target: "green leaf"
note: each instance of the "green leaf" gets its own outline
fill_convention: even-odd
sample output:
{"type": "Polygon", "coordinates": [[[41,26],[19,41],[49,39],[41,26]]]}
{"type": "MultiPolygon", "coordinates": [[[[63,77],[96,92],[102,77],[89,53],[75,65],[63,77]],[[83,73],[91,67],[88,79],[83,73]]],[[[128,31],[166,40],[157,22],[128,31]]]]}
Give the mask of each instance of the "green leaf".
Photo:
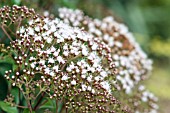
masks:
{"type": "Polygon", "coordinates": [[[30,113],[28,108],[26,109],[24,109],[23,113],[30,113]]]}
{"type": "Polygon", "coordinates": [[[14,4],[19,5],[21,2],[21,0],[14,0],[14,4]]]}
{"type": "Polygon", "coordinates": [[[44,75],[41,73],[36,73],[34,77],[34,80],[40,80],[41,79],[41,75],[42,76],[44,75]]]}
{"type": "Polygon", "coordinates": [[[14,97],[16,105],[17,104],[19,104],[19,94],[18,96],[19,92],[19,91],[17,87],[12,87],[10,94],[11,93],[14,97]]]}
{"type": "Polygon", "coordinates": [[[48,109],[46,108],[50,109],[54,109],[53,102],[53,101],[49,99],[47,103],[46,103],[42,106],[39,108],[45,108],[48,109]]]}
{"type": "MultiPolygon", "coordinates": [[[[54,112],[56,112],[56,100],[48,99],[48,102],[44,104],[44,105],[39,108],[41,109],[48,109],[54,112]]],[[[57,113],[61,113],[63,105],[63,102],[59,101],[58,100],[58,104],[57,107],[58,105],[57,113]]]]}
{"type": "Polygon", "coordinates": [[[58,102],[58,108],[57,112],[60,113],[61,113],[63,105],[63,102],[58,102]]]}
{"type": "Polygon", "coordinates": [[[10,63],[2,62],[0,60],[0,74],[3,75],[6,73],[4,72],[12,69],[12,65],[10,63]]]}
{"type": "MultiPolygon", "coordinates": [[[[30,111],[27,107],[27,109],[24,109],[23,113],[30,113],[30,111]]],[[[35,113],[35,111],[32,111],[32,113],[35,113]]]]}
{"type": "Polygon", "coordinates": [[[2,62],[0,62],[0,87],[1,85],[0,90],[0,100],[4,100],[6,97],[8,90],[8,83],[4,77],[5,71],[10,70],[12,69],[12,65],[8,63],[2,62]]]}
{"type": "Polygon", "coordinates": [[[17,108],[16,107],[12,107],[8,104],[2,101],[0,101],[0,108],[7,113],[18,113],[17,108]]]}
{"type": "Polygon", "coordinates": [[[4,100],[6,97],[8,90],[8,84],[5,78],[0,74],[0,100],[4,100]]]}
{"type": "Polygon", "coordinates": [[[48,98],[48,102],[41,106],[39,110],[37,111],[41,110],[48,109],[53,112],[56,113],[56,104],[55,100],[49,99],[48,98]]]}
{"type": "MultiPolygon", "coordinates": [[[[6,65],[10,65],[10,69],[14,71],[15,69],[17,69],[18,66],[16,65],[16,63],[13,58],[10,57],[9,55],[4,56],[3,59],[0,59],[0,63],[4,64],[5,63],[6,65]]],[[[1,67],[1,64],[0,64],[0,67],[1,67]]],[[[0,69],[1,69],[1,68],[0,69]]]]}

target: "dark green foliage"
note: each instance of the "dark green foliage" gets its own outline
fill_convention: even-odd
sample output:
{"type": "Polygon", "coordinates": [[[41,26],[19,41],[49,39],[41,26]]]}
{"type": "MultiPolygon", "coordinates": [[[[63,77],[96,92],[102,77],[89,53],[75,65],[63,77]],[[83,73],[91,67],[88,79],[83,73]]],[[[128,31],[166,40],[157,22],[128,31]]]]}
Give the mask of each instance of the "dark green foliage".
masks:
{"type": "Polygon", "coordinates": [[[5,99],[8,92],[8,84],[5,78],[4,77],[5,71],[8,70],[12,69],[12,65],[8,63],[2,62],[0,62],[0,87],[1,85],[0,89],[0,93],[1,97],[0,95],[0,100],[4,100],[5,99]]]}
{"type": "Polygon", "coordinates": [[[1,109],[7,113],[18,113],[17,108],[16,107],[12,107],[8,104],[2,101],[0,101],[0,109],[1,109]]]}
{"type": "Polygon", "coordinates": [[[8,91],[8,84],[5,78],[0,74],[0,87],[1,85],[0,90],[0,99],[1,101],[5,99],[8,91]],[[3,87],[2,88],[2,86],[3,86],[3,87]]]}

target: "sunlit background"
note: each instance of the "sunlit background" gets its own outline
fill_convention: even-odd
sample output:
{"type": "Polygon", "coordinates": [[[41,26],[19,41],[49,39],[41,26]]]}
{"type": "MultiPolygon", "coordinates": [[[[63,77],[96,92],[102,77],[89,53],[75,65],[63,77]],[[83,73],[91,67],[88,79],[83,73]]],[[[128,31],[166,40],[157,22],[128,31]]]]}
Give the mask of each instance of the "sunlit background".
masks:
{"type": "Polygon", "coordinates": [[[92,17],[98,18],[102,18],[109,15],[114,16],[117,21],[125,23],[129,27],[130,31],[134,33],[136,39],[140,44],[144,50],[154,62],[153,67],[153,72],[149,79],[145,83],[149,89],[159,97],[160,113],[170,113],[170,0],[0,0],[0,6],[8,5],[10,6],[14,4],[21,5],[25,5],[28,7],[33,8],[39,13],[43,13],[44,11],[48,11],[53,14],[57,16],[57,9],[60,7],[66,7],[76,9],[78,8],[82,10],[87,14],[92,17]]]}

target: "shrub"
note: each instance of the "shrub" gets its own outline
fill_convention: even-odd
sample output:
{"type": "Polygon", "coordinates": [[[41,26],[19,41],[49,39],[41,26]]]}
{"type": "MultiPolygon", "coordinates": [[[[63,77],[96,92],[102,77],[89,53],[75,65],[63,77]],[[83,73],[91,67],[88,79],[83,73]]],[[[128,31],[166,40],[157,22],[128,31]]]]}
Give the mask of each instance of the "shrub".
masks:
{"type": "Polygon", "coordinates": [[[14,62],[15,68],[6,71],[4,76],[12,86],[12,88],[17,87],[19,90],[20,97],[22,95],[26,104],[14,103],[14,97],[19,95],[9,95],[5,101],[16,107],[21,111],[24,109],[32,112],[36,111],[37,112],[45,108],[45,112],[81,112],[85,113],[89,112],[104,113],[141,112],[147,112],[154,113],[157,111],[157,107],[156,103],[157,99],[154,95],[146,90],[143,85],[140,85],[142,80],[146,79],[152,68],[152,61],[148,59],[146,54],[141,50],[140,46],[136,43],[132,34],[130,33],[125,25],[118,23],[111,17],[104,18],[103,20],[93,19],[84,15],[82,11],[63,8],[59,9],[59,18],[51,19],[37,14],[31,9],[25,7],[13,6],[12,8],[6,7],[0,9],[1,20],[1,28],[10,40],[10,45],[8,46],[1,45],[2,56],[9,56],[14,62]],[[45,106],[50,102],[55,103],[52,109],[45,106]],[[14,36],[13,37],[6,30],[13,31],[14,36]],[[13,24],[15,29],[10,29],[13,24]],[[19,23],[16,26],[15,23],[19,23]]]}

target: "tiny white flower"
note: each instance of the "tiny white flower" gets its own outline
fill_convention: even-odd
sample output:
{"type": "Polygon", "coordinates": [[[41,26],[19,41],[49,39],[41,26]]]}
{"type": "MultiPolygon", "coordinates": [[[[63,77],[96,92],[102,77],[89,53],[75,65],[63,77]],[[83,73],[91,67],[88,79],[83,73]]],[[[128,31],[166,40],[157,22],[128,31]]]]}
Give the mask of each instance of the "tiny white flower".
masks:
{"type": "Polygon", "coordinates": [[[82,78],[86,78],[86,75],[84,74],[81,75],[82,78]]]}
{"type": "Polygon", "coordinates": [[[90,82],[92,81],[92,75],[91,75],[87,77],[87,81],[90,82]]]}
{"type": "Polygon", "coordinates": [[[49,58],[48,61],[48,63],[55,63],[54,59],[53,58],[49,58]]]}
{"type": "Polygon", "coordinates": [[[97,75],[94,79],[97,81],[101,80],[100,79],[99,75],[98,77],[97,75]]]}
{"type": "Polygon", "coordinates": [[[42,59],[38,62],[42,65],[46,64],[45,63],[45,60],[42,59]]]}
{"type": "Polygon", "coordinates": [[[60,80],[68,80],[68,76],[66,75],[62,76],[62,79],[60,80]]]}
{"type": "Polygon", "coordinates": [[[82,86],[81,86],[83,91],[86,91],[87,87],[86,85],[82,84],[82,86]]]}
{"type": "Polygon", "coordinates": [[[82,50],[82,54],[85,56],[89,55],[88,54],[88,52],[87,48],[83,48],[82,50]]]}
{"type": "Polygon", "coordinates": [[[49,12],[48,11],[44,11],[43,15],[46,17],[50,16],[49,15],[49,12]]]}
{"type": "Polygon", "coordinates": [[[147,102],[148,101],[147,97],[144,96],[140,99],[144,102],[147,102]]]}
{"type": "Polygon", "coordinates": [[[115,45],[120,48],[122,47],[122,43],[117,41],[116,40],[115,45]]]}
{"type": "Polygon", "coordinates": [[[114,54],[113,57],[115,60],[119,60],[119,56],[116,54],[114,54]]]}
{"type": "Polygon", "coordinates": [[[69,67],[67,67],[66,70],[67,72],[71,72],[73,70],[69,67]]]}
{"type": "Polygon", "coordinates": [[[36,22],[40,22],[40,18],[38,18],[34,21],[36,22]]]}
{"type": "Polygon", "coordinates": [[[63,47],[64,50],[67,50],[68,48],[67,42],[63,47]]]}
{"type": "Polygon", "coordinates": [[[29,27],[28,30],[28,34],[32,36],[34,35],[34,31],[33,28],[29,27]]]}
{"type": "Polygon", "coordinates": [[[57,65],[53,67],[53,69],[55,72],[59,72],[59,66],[57,65]]]}
{"type": "Polygon", "coordinates": [[[56,51],[55,47],[52,46],[50,49],[51,52],[55,52],[56,51]]]}
{"type": "Polygon", "coordinates": [[[111,91],[109,83],[106,81],[104,81],[100,83],[104,89],[106,89],[110,94],[111,91]]]}
{"type": "Polygon", "coordinates": [[[73,62],[70,62],[72,63],[68,66],[72,69],[76,68],[75,67],[73,62]]]}
{"type": "Polygon", "coordinates": [[[77,68],[76,71],[78,73],[81,71],[77,68]]]}
{"type": "Polygon", "coordinates": [[[98,46],[95,42],[92,46],[92,50],[96,50],[98,46]]]}
{"type": "Polygon", "coordinates": [[[55,32],[56,31],[56,27],[53,23],[50,30],[51,32],[55,32]]]}
{"type": "Polygon", "coordinates": [[[90,70],[93,74],[95,72],[95,68],[93,67],[91,67],[90,70]]]}
{"type": "Polygon", "coordinates": [[[79,66],[81,66],[81,61],[78,61],[77,64],[79,66]]]}
{"type": "Polygon", "coordinates": [[[88,85],[87,90],[91,91],[93,89],[89,86],[88,85]]]}
{"type": "Polygon", "coordinates": [[[76,81],[74,80],[72,81],[71,82],[72,85],[76,85],[76,81]]]}
{"type": "Polygon", "coordinates": [[[21,34],[25,32],[25,28],[23,26],[20,28],[20,32],[21,34]]]}
{"type": "Polygon", "coordinates": [[[31,63],[31,68],[35,68],[35,64],[33,63],[31,63]]]}
{"type": "Polygon", "coordinates": [[[35,60],[35,58],[31,56],[29,60],[31,61],[35,60]]]}
{"type": "Polygon", "coordinates": [[[50,75],[53,76],[56,74],[52,71],[51,73],[50,71],[50,75]]]}
{"type": "Polygon", "coordinates": [[[46,24],[42,27],[46,30],[48,30],[48,26],[46,24]]]}
{"type": "Polygon", "coordinates": [[[58,62],[64,64],[65,63],[64,59],[60,56],[58,56],[57,59],[58,62]]]}
{"type": "Polygon", "coordinates": [[[48,42],[46,43],[51,43],[53,39],[49,37],[48,37],[46,41],[48,42]]]}
{"type": "Polygon", "coordinates": [[[59,37],[59,35],[57,31],[54,33],[55,38],[56,37],[59,37]]]}
{"type": "Polygon", "coordinates": [[[94,95],[95,91],[93,88],[91,91],[94,95]]]}
{"type": "Polygon", "coordinates": [[[138,89],[140,90],[138,91],[142,91],[146,88],[144,87],[146,86],[140,85],[138,89]]]}
{"type": "Polygon", "coordinates": [[[37,26],[34,28],[36,32],[39,32],[40,31],[40,27],[38,26],[37,26]]]}
{"type": "Polygon", "coordinates": [[[103,72],[100,72],[100,75],[105,78],[106,77],[108,76],[106,72],[105,71],[101,71],[103,72]]]}
{"type": "Polygon", "coordinates": [[[60,50],[58,50],[54,52],[53,54],[56,58],[59,54],[60,50]]]}
{"type": "Polygon", "coordinates": [[[33,20],[30,20],[29,23],[29,25],[32,25],[33,24],[33,20]]]}
{"type": "Polygon", "coordinates": [[[42,37],[40,36],[36,36],[35,39],[35,41],[41,41],[42,39],[42,37]]]}
{"type": "Polygon", "coordinates": [[[50,74],[50,70],[51,69],[47,68],[43,71],[45,71],[45,74],[50,74]]]}
{"type": "Polygon", "coordinates": [[[64,56],[68,56],[69,55],[68,51],[64,51],[63,54],[64,56]]]}
{"type": "Polygon", "coordinates": [[[13,83],[12,82],[12,86],[15,86],[17,84],[13,83]]]}
{"type": "Polygon", "coordinates": [[[19,75],[19,72],[16,72],[16,75],[19,75]]]}
{"type": "Polygon", "coordinates": [[[86,74],[87,72],[87,70],[86,69],[82,69],[82,74],[86,74]]]}

